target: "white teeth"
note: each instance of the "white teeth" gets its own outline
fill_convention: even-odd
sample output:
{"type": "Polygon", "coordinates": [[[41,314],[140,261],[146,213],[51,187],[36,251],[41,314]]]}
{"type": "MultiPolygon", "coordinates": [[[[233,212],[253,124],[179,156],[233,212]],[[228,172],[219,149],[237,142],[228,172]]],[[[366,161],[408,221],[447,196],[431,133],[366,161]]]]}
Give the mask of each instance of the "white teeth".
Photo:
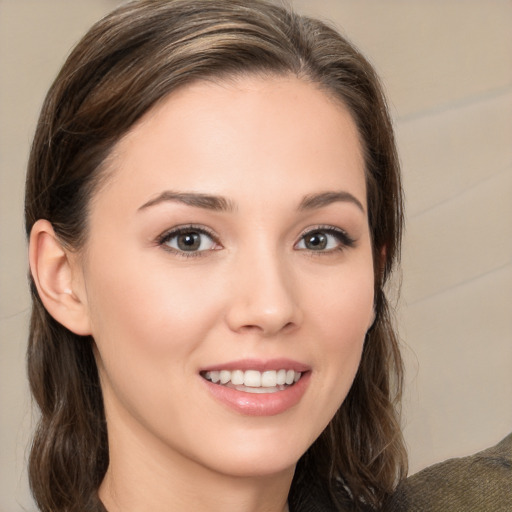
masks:
{"type": "Polygon", "coordinates": [[[244,372],[240,370],[236,370],[232,372],[231,373],[231,383],[234,385],[240,385],[244,384],[244,372]]]}
{"type": "MultiPolygon", "coordinates": [[[[275,387],[277,384],[277,372],[275,371],[266,371],[262,373],[261,380],[261,386],[266,387],[275,387]]],[[[300,378],[300,374],[298,374],[299,376],[300,378]]]]}
{"type": "Polygon", "coordinates": [[[277,382],[276,380],[277,385],[283,385],[285,384],[287,371],[283,369],[282,369],[277,372],[277,382]]]}
{"type": "Polygon", "coordinates": [[[261,387],[261,374],[259,371],[251,370],[247,370],[244,374],[244,385],[248,387],[252,387],[257,388],[261,387]]]}
{"type": "Polygon", "coordinates": [[[270,390],[270,389],[286,385],[291,385],[299,380],[303,373],[291,370],[281,369],[279,370],[270,370],[262,372],[255,370],[248,370],[244,371],[240,370],[228,371],[229,370],[208,371],[203,374],[204,378],[214,383],[218,383],[223,385],[230,384],[233,386],[242,386],[246,388],[251,388],[256,390],[252,392],[266,392],[265,389],[270,390]],[[255,391],[260,388],[262,391],[255,391]]]}

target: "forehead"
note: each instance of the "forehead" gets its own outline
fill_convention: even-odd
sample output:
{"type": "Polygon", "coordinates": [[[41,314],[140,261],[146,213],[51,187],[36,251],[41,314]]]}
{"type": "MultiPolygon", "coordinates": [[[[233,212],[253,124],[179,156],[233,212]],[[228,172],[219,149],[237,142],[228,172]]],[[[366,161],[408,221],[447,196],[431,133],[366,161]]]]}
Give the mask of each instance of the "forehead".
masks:
{"type": "Polygon", "coordinates": [[[107,186],[125,187],[126,195],[158,193],[164,187],[188,191],[197,190],[228,195],[239,192],[254,194],[277,189],[284,191],[293,186],[305,194],[319,188],[328,189],[348,188],[357,193],[362,203],[366,203],[365,193],[364,164],[357,128],[346,107],[313,83],[290,76],[263,77],[247,76],[231,80],[211,82],[201,81],[184,87],[172,93],[143,117],[116,146],[110,160],[110,177],[107,186]]]}

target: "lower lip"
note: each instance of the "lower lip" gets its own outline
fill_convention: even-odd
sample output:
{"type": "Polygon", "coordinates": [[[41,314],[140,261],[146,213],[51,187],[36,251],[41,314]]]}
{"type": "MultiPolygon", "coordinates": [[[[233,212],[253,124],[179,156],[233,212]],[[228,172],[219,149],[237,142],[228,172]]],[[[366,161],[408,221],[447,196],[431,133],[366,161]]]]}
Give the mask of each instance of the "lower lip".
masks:
{"type": "Polygon", "coordinates": [[[283,413],[294,406],[300,401],[306,390],[309,382],[310,372],[305,372],[296,383],[288,387],[284,390],[271,393],[250,393],[241,391],[222,385],[212,383],[212,382],[202,378],[210,393],[218,400],[232,409],[241,414],[251,416],[271,416],[283,413]]]}

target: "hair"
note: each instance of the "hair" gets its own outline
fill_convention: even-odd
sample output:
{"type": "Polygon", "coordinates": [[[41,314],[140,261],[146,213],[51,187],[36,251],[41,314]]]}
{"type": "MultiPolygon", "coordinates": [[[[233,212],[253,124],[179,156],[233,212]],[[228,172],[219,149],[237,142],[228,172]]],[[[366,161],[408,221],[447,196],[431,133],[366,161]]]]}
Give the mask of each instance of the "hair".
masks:
{"type": "MultiPolygon", "coordinates": [[[[377,508],[406,474],[407,461],[399,423],[399,408],[403,371],[398,342],[383,288],[399,258],[403,218],[403,200],[393,131],[382,89],[373,68],[356,48],[336,31],[325,24],[261,0],[141,0],[125,4],[95,24],[72,51],[48,93],[39,118],[28,165],[25,206],[27,236],[38,218],[50,221],[59,240],[70,250],[79,251],[88,239],[88,205],[106,174],[105,167],[114,146],[147,112],[177,89],[198,80],[219,80],[253,74],[265,76],[292,75],[309,82],[341,101],[349,110],[357,126],[364,153],[369,221],[374,259],[376,319],[365,340],[360,366],[350,391],[329,425],[298,463],[289,498],[291,503],[299,502],[306,486],[315,482],[338,508],[350,504],[354,509],[377,508]]],[[[42,512],[104,511],[96,493],[109,464],[107,432],[101,391],[91,337],[80,337],[59,324],[45,310],[31,277],[32,309],[28,351],[28,372],[31,390],[41,412],[30,453],[29,476],[33,494],[42,512]]]]}

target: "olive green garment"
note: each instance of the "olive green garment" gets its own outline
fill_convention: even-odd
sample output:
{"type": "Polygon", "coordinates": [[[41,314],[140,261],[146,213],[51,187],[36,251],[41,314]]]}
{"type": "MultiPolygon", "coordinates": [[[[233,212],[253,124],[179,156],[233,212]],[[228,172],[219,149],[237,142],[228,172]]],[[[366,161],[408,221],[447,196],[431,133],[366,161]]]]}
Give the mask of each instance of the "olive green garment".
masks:
{"type": "Polygon", "coordinates": [[[384,508],[384,512],[512,512],[512,433],[497,445],[471,456],[448,460],[425,469],[405,480],[384,508]]]}

